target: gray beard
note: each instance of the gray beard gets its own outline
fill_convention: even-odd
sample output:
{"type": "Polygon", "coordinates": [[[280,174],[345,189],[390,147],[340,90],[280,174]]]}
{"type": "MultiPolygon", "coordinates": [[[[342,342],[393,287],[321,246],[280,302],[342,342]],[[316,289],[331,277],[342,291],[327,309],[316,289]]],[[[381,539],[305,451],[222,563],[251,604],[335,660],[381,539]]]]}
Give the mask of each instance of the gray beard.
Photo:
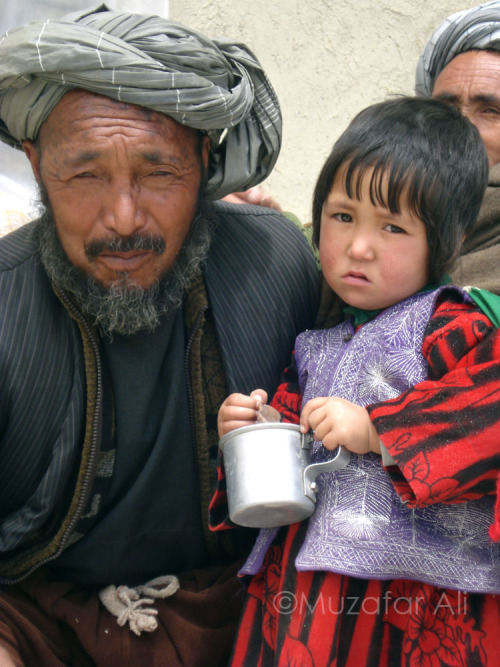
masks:
{"type": "Polygon", "coordinates": [[[61,244],[46,193],[40,190],[40,233],[39,237],[41,260],[50,279],[57,288],[67,293],[71,299],[102,333],[112,339],[113,334],[131,335],[141,331],[148,333],[154,331],[164,317],[174,314],[182,303],[184,293],[201,272],[208,253],[214,224],[207,203],[200,199],[197,212],[190,229],[173,267],[148,288],[139,287],[125,272],[108,287],[103,286],[92,277],[71,263],[61,244]]]}

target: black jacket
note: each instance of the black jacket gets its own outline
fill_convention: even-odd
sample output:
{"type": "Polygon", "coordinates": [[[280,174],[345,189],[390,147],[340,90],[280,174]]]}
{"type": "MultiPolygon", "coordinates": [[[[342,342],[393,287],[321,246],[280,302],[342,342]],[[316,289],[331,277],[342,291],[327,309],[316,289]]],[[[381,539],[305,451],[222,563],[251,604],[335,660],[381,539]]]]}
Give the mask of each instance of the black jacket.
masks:
{"type": "MultiPolygon", "coordinates": [[[[102,413],[102,376],[97,332],[65,295],[55,293],[41,264],[38,251],[38,225],[35,221],[0,239],[0,485],[13,491],[0,508],[0,582],[9,583],[20,579],[44,563],[56,558],[82,528],[81,517],[92,498],[100,441],[102,413]]],[[[213,488],[217,439],[214,420],[223,393],[237,391],[247,393],[259,386],[272,393],[289,358],[297,333],[312,326],[318,305],[318,266],[301,231],[284,216],[264,208],[216,202],[217,225],[203,277],[192,285],[184,303],[188,347],[185,362],[189,369],[193,427],[198,456],[202,518],[206,525],[207,509],[213,488]],[[205,351],[215,343],[220,349],[225,378],[215,380],[207,371],[211,361],[205,351]]],[[[211,553],[230,549],[227,542],[232,539],[207,533],[206,538],[211,553]]]]}

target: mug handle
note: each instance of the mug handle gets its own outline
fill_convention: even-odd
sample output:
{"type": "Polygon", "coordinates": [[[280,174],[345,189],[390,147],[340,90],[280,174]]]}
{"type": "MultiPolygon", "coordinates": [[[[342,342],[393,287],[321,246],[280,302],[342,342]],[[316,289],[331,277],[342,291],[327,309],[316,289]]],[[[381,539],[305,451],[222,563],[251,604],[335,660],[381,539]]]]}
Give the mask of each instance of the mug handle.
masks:
{"type": "Polygon", "coordinates": [[[314,502],[316,498],[316,484],[315,480],[318,475],[325,472],[332,472],[344,468],[349,464],[350,458],[350,452],[342,446],[339,446],[335,457],[327,461],[311,464],[304,469],[303,474],[304,494],[314,502]]]}

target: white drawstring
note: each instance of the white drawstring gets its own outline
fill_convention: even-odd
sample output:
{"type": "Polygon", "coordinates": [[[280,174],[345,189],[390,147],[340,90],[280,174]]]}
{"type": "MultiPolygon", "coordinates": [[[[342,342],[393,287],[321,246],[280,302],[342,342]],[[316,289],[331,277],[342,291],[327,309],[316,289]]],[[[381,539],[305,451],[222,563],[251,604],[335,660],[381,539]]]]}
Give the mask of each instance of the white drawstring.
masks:
{"type": "Polygon", "coordinates": [[[131,630],[138,636],[144,631],[151,632],[157,628],[158,624],[156,617],[158,613],[157,609],[144,606],[154,604],[154,599],[163,599],[171,596],[176,593],[180,586],[177,576],[167,575],[152,580],[143,585],[131,588],[124,585],[117,587],[112,584],[99,592],[99,598],[107,610],[113,615],[117,617],[117,623],[122,627],[128,622],[131,630]],[[144,595],[149,597],[140,597],[144,595]]]}

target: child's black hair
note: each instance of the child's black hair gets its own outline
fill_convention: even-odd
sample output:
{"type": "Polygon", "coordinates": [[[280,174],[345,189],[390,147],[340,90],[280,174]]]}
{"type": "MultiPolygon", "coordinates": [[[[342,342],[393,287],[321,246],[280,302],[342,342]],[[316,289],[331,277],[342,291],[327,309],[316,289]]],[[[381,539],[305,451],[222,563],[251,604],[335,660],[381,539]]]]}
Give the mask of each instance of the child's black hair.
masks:
{"type": "Polygon", "coordinates": [[[488,179],[488,163],[486,151],[477,128],[448,103],[426,98],[401,97],[370,106],[357,115],[335,144],[320,173],[315,187],[313,201],[313,242],[319,245],[322,210],[340,167],[347,166],[344,185],[349,198],[360,198],[361,181],[366,171],[373,168],[370,185],[370,195],[372,203],[383,206],[397,214],[404,204],[426,225],[429,253],[429,280],[437,283],[450,268],[459,253],[463,239],[475,224],[488,179]]]}

